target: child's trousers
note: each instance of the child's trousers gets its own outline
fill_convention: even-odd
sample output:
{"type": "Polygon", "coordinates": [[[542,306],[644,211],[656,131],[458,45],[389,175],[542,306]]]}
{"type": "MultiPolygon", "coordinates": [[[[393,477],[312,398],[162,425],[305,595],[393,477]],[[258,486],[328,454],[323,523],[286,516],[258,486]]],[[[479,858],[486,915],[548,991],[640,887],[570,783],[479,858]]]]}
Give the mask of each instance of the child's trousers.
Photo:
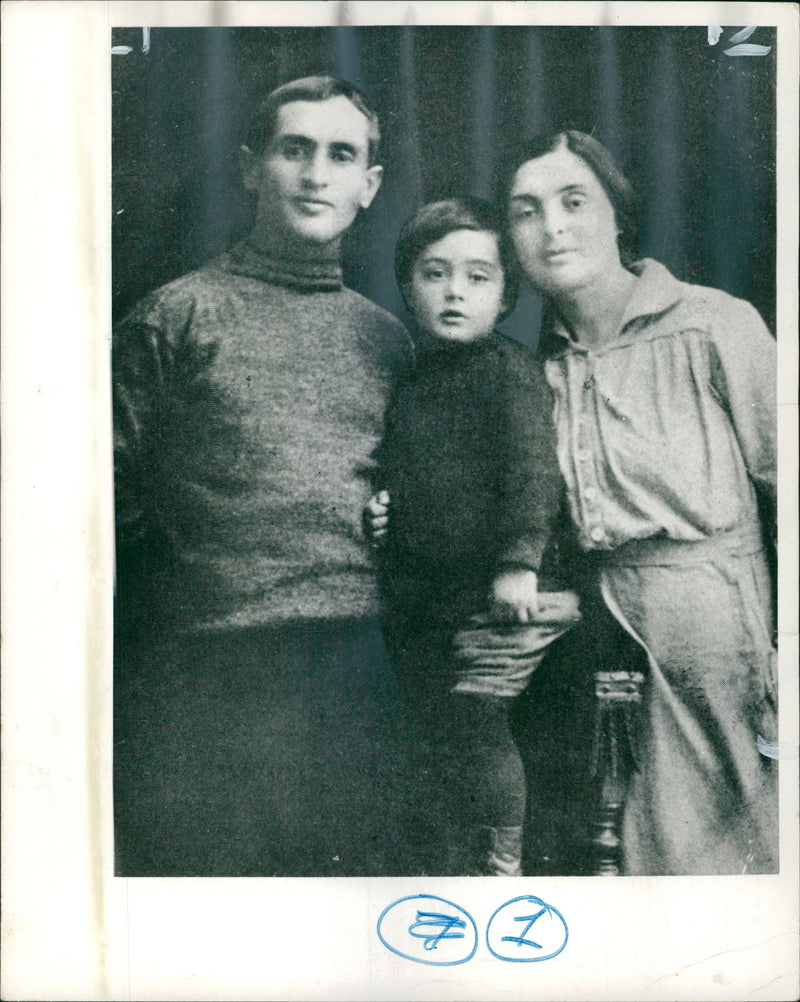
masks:
{"type": "Polygon", "coordinates": [[[454,875],[487,872],[487,859],[516,853],[518,865],[526,803],[526,782],[522,756],[513,733],[512,712],[517,696],[523,692],[551,643],[566,632],[578,618],[576,597],[567,595],[549,606],[551,621],[524,626],[507,626],[493,623],[484,617],[474,617],[463,630],[420,626],[406,622],[400,630],[396,620],[387,630],[390,653],[397,668],[409,733],[409,780],[421,855],[420,868],[427,873],[454,875]]]}

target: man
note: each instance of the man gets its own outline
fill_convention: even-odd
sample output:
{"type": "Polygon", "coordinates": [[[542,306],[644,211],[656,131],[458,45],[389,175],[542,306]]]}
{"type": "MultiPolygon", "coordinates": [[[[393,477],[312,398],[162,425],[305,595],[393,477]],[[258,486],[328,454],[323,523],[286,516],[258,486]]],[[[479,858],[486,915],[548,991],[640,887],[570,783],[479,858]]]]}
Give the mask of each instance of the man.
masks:
{"type": "Polygon", "coordinates": [[[360,210],[368,209],[381,184],[378,120],[355,87],[330,77],[311,77],[287,83],[270,94],[253,121],[241,158],[243,180],[256,205],[250,238],[200,269],[151,294],[116,329],[113,354],[118,575],[115,716],[115,812],[118,873],[127,874],[371,874],[392,870],[393,757],[388,736],[392,701],[376,617],[376,587],[359,526],[372,450],[379,437],[387,388],[410,359],[409,337],[397,320],[342,284],[339,241],[360,210]]]}

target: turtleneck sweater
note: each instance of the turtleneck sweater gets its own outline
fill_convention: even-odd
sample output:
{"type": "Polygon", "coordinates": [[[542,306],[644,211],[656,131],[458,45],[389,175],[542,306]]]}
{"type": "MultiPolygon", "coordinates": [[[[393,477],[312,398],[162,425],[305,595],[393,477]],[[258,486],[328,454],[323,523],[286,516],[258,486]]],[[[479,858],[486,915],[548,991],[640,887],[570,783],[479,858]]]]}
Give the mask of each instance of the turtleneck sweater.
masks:
{"type": "Polygon", "coordinates": [[[142,606],[176,630],[275,625],[294,620],[360,618],[377,612],[377,589],[360,522],[390,385],[411,362],[411,342],[400,321],[344,285],[335,245],[305,257],[272,247],[267,255],[246,240],[198,270],[152,293],[115,329],[113,345],[115,468],[120,613],[142,606]]]}

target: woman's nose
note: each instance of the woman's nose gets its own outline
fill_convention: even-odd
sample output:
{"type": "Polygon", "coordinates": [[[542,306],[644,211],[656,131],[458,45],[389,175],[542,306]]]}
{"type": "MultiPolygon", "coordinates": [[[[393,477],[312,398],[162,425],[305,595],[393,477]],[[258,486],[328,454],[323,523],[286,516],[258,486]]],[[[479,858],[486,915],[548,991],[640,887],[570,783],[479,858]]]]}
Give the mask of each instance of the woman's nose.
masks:
{"type": "Polygon", "coordinates": [[[559,205],[545,207],[543,214],[544,231],[549,236],[555,235],[563,231],[565,222],[563,208],[559,205]]]}

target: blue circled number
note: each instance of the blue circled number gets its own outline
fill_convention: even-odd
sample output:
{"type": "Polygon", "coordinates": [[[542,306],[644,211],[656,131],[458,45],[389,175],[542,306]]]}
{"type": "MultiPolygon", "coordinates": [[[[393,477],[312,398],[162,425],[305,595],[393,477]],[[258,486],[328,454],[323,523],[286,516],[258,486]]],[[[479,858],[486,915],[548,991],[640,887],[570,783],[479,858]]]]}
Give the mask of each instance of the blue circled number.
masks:
{"type": "Polygon", "coordinates": [[[539,898],[531,895],[525,895],[511,899],[496,910],[488,922],[486,933],[486,943],[489,950],[495,957],[503,961],[528,963],[549,960],[561,953],[567,944],[568,936],[567,923],[559,911],[539,898]]]}
{"type": "Polygon", "coordinates": [[[465,963],[474,956],[477,946],[477,927],[470,914],[458,905],[435,895],[419,894],[401,898],[389,905],[380,915],[377,925],[377,933],[384,946],[396,955],[418,963],[437,966],[451,966],[465,963]]]}

